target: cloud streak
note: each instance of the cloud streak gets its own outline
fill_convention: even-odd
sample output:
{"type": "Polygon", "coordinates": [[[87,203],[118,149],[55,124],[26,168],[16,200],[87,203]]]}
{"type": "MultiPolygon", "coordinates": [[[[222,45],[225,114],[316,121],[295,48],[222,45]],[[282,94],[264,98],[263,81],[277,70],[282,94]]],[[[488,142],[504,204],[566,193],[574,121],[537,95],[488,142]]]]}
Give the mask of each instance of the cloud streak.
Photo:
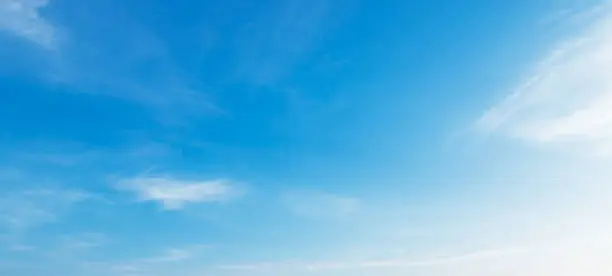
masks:
{"type": "Polygon", "coordinates": [[[318,41],[324,34],[324,26],[328,26],[330,22],[331,11],[333,7],[332,2],[323,0],[295,0],[280,2],[274,5],[270,5],[265,14],[256,18],[252,24],[247,25],[242,36],[237,40],[237,55],[239,59],[237,71],[239,77],[255,85],[273,85],[287,75],[300,63],[303,56],[315,48],[318,41]]]}
{"type": "Polygon", "coordinates": [[[27,242],[29,234],[37,228],[52,223],[60,221],[62,217],[67,215],[78,205],[90,200],[97,200],[96,196],[82,191],[74,190],[50,189],[39,189],[33,190],[11,191],[0,196],[0,240],[10,251],[32,251],[38,247],[22,243],[27,242]]]}
{"type": "Polygon", "coordinates": [[[371,268],[385,269],[390,268],[408,268],[429,267],[449,265],[481,260],[497,258],[519,252],[517,249],[497,249],[495,250],[487,250],[475,252],[420,260],[407,258],[368,260],[356,261],[352,262],[346,261],[331,261],[309,262],[274,262],[220,266],[219,268],[226,270],[250,271],[265,270],[297,270],[320,271],[330,271],[358,269],[371,268]]]}
{"type": "Polygon", "coordinates": [[[134,178],[120,180],[117,184],[117,189],[135,193],[139,201],[150,201],[157,202],[166,210],[176,210],[183,209],[187,204],[221,202],[229,200],[241,194],[234,182],[222,179],[206,180],[185,180],[168,177],[138,177],[134,178]]]}
{"type": "Polygon", "coordinates": [[[334,275],[356,275],[363,276],[386,275],[398,276],[408,274],[426,276],[455,275],[465,275],[484,276],[493,275],[562,276],[579,275],[601,276],[608,275],[612,270],[608,260],[612,255],[612,248],[609,244],[599,245],[580,244],[571,246],[549,246],[486,250],[469,253],[422,259],[414,259],[406,258],[356,261],[302,262],[274,262],[220,266],[217,270],[230,272],[220,275],[319,275],[323,276],[334,275]]]}
{"type": "Polygon", "coordinates": [[[57,40],[57,29],[40,15],[40,10],[48,5],[48,0],[0,0],[0,29],[19,37],[29,40],[45,48],[50,49],[54,48],[57,40]]]}
{"type": "MultiPolygon", "coordinates": [[[[213,104],[208,94],[208,87],[198,79],[194,79],[180,66],[167,46],[168,42],[157,36],[154,31],[138,23],[138,19],[117,11],[122,9],[106,2],[89,1],[65,3],[61,1],[41,0],[0,0],[0,31],[14,37],[18,37],[48,50],[46,57],[41,60],[43,68],[32,68],[31,72],[54,86],[59,85],[64,86],[72,92],[108,96],[135,103],[154,111],[162,123],[173,124],[180,123],[184,117],[190,118],[205,114],[219,115],[225,112],[213,104]],[[52,21],[41,11],[53,4],[53,12],[59,11],[58,23],[52,21]],[[117,25],[110,28],[104,23],[110,15],[117,25]]],[[[23,57],[13,56],[7,66],[11,66],[23,57]]],[[[27,55],[27,50],[19,53],[27,55]]]]}
{"type": "Polygon", "coordinates": [[[498,132],[533,143],[551,145],[571,145],[599,153],[612,153],[612,16],[612,7],[608,4],[583,14],[590,16],[588,26],[576,37],[557,45],[538,65],[534,73],[511,94],[500,103],[491,108],[476,123],[478,129],[488,132],[498,132]]]}
{"type": "Polygon", "coordinates": [[[95,248],[100,247],[109,243],[110,239],[109,237],[102,233],[92,232],[88,232],[84,233],[80,233],[62,236],[62,243],[61,247],[64,249],[79,250],[83,250],[95,248]]]}
{"type": "Polygon", "coordinates": [[[183,271],[177,265],[181,267],[190,267],[185,270],[196,271],[189,265],[191,261],[197,260],[197,258],[208,250],[211,246],[199,244],[168,248],[155,255],[123,262],[103,262],[93,266],[94,271],[103,271],[107,274],[114,275],[174,275],[178,273],[182,275],[192,275],[191,273],[187,274],[183,271]]]}
{"type": "Polygon", "coordinates": [[[55,221],[61,215],[69,211],[72,206],[76,204],[92,198],[92,195],[80,191],[66,190],[27,190],[0,197],[0,224],[12,231],[23,230],[43,224],[55,221]]]}

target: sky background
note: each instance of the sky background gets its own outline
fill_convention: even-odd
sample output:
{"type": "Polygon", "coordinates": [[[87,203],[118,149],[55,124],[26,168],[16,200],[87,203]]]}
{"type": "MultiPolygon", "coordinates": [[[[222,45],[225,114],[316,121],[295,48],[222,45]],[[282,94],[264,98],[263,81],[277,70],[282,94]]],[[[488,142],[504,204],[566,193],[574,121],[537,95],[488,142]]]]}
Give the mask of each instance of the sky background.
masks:
{"type": "Polygon", "coordinates": [[[426,1],[293,0],[275,1],[143,1],[0,0],[0,275],[133,276],[285,276],[514,275],[529,276],[612,275],[612,241],[612,100],[612,2],[602,0],[426,1]]]}

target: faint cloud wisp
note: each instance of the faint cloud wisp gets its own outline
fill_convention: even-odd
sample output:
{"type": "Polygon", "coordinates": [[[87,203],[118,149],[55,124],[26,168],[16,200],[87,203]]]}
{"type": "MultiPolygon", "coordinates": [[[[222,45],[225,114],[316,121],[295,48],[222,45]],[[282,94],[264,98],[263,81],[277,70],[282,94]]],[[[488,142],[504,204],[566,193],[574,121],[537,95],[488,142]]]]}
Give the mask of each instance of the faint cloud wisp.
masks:
{"type": "Polygon", "coordinates": [[[4,31],[31,41],[45,48],[50,49],[54,48],[57,40],[57,29],[40,15],[40,10],[48,5],[48,0],[0,0],[0,30],[4,31]]]}
{"type": "Polygon", "coordinates": [[[236,187],[235,183],[228,180],[220,179],[199,181],[197,180],[184,180],[168,177],[138,177],[118,181],[116,188],[120,190],[132,192],[136,194],[139,201],[154,201],[160,203],[164,210],[177,210],[182,209],[188,204],[212,202],[221,202],[226,201],[241,195],[241,191],[236,187]]]}
{"type": "Polygon", "coordinates": [[[29,190],[10,194],[0,198],[0,224],[12,231],[24,230],[42,224],[54,221],[62,214],[68,212],[73,205],[92,198],[92,196],[84,192],[68,190],[29,190]]]}
{"type": "Polygon", "coordinates": [[[574,146],[580,149],[599,154],[612,154],[612,22],[611,17],[612,9],[611,5],[597,6],[596,12],[585,13],[591,17],[590,24],[578,37],[560,44],[547,55],[539,64],[532,76],[517,89],[500,103],[488,110],[476,123],[477,128],[486,132],[501,132],[520,139],[538,144],[574,146]]]}
{"type": "Polygon", "coordinates": [[[338,218],[350,215],[358,211],[361,204],[360,200],[356,198],[325,193],[306,191],[294,191],[283,194],[282,199],[283,201],[290,211],[300,216],[315,218],[338,218]]]}

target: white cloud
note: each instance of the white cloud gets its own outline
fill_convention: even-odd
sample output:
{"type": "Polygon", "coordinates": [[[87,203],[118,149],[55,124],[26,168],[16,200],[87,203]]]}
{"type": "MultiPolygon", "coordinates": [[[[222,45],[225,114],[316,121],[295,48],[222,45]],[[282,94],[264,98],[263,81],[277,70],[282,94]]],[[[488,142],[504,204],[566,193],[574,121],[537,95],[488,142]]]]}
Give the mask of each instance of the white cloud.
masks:
{"type": "Polygon", "coordinates": [[[27,39],[40,45],[46,48],[53,48],[57,39],[57,29],[40,15],[40,10],[48,5],[48,0],[0,0],[0,30],[6,31],[14,35],[27,39]]]}
{"type": "Polygon", "coordinates": [[[343,217],[355,213],[359,208],[361,203],[359,199],[351,197],[337,195],[326,193],[307,191],[295,191],[285,193],[282,198],[283,202],[287,205],[290,210],[296,214],[302,216],[316,218],[334,218],[343,217]]]}
{"type": "Polygon", "coordinates": [[[193,203],[218,202],[229,200],[239,195],[240,193],[236,186],[236,184],[230,181],[222,179],[207,180],[203,181],[199,180],[184,180],[167,177],[136,177],[138,178],[124,179],[119,181],[117,187],[119,189],[136,193],[140,201],[155,201],[160,203],[164,209],[171,210],[182,209],[185,205],[193,203]]]}
{"type": "Polygon", "coordinates": [[[497,131],[530,142],[540,144],[574,146],[599,153],[612,153],[612,6],[604,5],[584,14],[590,17],[588,26],[576,37],[558,45],[539,64],[532,76],[515,91],[500,103],[489,110],[477,122],[477,127],[487,132],[497,131]]]}
{"type": "Polygon", "coordinates": [[[549,276],[571,276],[578,275],[603,276],[612,274],[612,265],[608,262],[612,254],[611,244],[597,245],[581,244],[570,246],[552,246],[515,249],[486,250],[477,252],[425,259],[417,259],[405,258],[353,261],[301,262],[297,261],[285,262],[271,262],[220,266],[216,269],[230,273],[217,273],[221,275],[309,275],[313,276],[350,275],[366,276],[383,275],[395,276],[404,275],[434,276],[449,275],[468,275],[477,276],[500,275],[549,276]]]}

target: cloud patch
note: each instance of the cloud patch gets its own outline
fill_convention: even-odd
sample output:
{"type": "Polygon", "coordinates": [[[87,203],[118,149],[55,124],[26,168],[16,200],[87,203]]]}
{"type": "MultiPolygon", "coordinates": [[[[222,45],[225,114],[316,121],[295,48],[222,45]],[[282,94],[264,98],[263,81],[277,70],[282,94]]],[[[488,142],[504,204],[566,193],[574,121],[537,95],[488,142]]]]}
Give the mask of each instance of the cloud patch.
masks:
{"type": "Polygon", "coordinates": [[[177,210],[182,209],[189,204],[221,202],[229,200],[242,194],[234,182],[224,179],[202,180],[187,180],[168,177],[137,177],[133,178],[120,180],[117,184],[117,189],[135,193],[139,201],[153,201],[158,203],[166,210],[177,210]]]}
{"type": "Polygon", "coordinates": [[[576,37],[559,44],[541,61],[528,79],[515,91],[498,104],[489,109],[476,123],[477,128],[488,133],[496,132],[536,144],[573,146],[601,154],[612,154],[612,8],[609,4],[598,7],[592,11],[584,14],[590,16],[588,26],[576,37]]]}
{"type": "Polygon", "coordinates": [[[40,11],[48,5],[48,0],[0,0],[0,30],[4,31],[33,42],[45,48],[50,49],[55,46],[57,38],[57,32],[56,28],[41,16],[40,11]]]}

